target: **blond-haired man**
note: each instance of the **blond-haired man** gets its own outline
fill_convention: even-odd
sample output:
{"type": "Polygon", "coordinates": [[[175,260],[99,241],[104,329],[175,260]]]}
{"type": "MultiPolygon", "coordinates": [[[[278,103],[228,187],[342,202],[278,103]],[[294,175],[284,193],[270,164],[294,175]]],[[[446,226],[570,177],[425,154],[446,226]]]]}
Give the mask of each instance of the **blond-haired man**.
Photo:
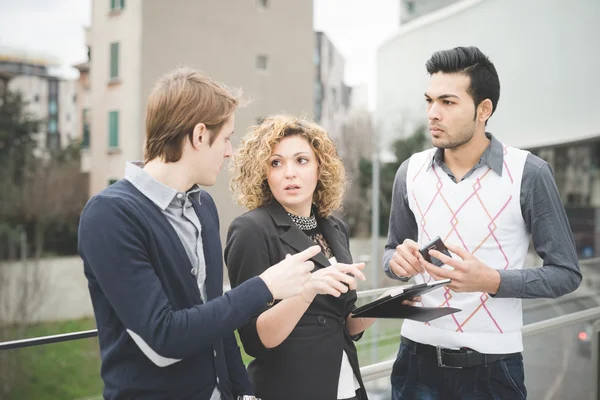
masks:
{"type": "Polygon", "coordinates": [[[218,215],[214,201],[200,186],[214,185],[224,160],[232,155],[231,138],[238,98],[219,84],[198,72],[183,67],[160,78],[148,99],[146,121],[145,163],[127,163],[124,179],[110,186],[90,200],[82,213],[79,230],[79,245],[97,323],[102,362],[101,374],[105,384],[104,395],[106,399],[195,399],[203,400],[251,398],[252,390],[233,331],[274,300],[298,295],[313,266],[309,259],[320,251],[316,245],[266,270],[262,275],[222,295],[223,271],[218,215]]]}

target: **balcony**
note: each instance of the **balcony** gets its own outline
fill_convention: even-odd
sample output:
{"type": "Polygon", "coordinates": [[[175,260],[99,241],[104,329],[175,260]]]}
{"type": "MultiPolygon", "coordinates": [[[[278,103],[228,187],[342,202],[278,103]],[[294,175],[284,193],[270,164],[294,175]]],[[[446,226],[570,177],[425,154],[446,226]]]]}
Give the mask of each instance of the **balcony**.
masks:
{"type": "MultiPolygon", "coordinates": [[[[591,258],[580,261],[584,280],[577,291],[557,299],[523,300],[524,325],[524,361],[528,399],[600,399],[600,346],[600,258],[591,258]]],[[[17,359],[25,373],[15,392],[7,399],[38,398],[53,399],[101,399],[100,363],[94,319],[84,319],[54,325],[42,324],[20,331],[9,332],[9,336],[30,338],[4,341],[0,343],[0,369],[5,372],[2,362],[8,358],[17,359]],[[50,329],[60,330],[59,334],[47,334],[50,329]]],[[[362,375],[371,400],[391,399],[389,378],[399,344],[399,333],[402,320],[380,320],[367,330],[357,346],[362,375]]],[[[358,292],[358,305],[371,301],[389,288],[378,288],[358,292]]],[[[244,363],[248,363],[252,358],[243,353],[244,363]]]]}

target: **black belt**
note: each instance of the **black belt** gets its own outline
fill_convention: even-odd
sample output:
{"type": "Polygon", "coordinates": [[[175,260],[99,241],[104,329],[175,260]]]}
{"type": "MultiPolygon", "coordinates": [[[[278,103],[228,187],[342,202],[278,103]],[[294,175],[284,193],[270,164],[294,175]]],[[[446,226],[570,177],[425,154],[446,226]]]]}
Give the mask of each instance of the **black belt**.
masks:
{"type": "Polygon", "coordinates": [[[413,350],[418,355],[423,357],[432,359],[437,361],[439,367],[454,368],[462,369],[489,365],[500,360],[519,354],[520,353],[502,354],[483,354],[471,349],[465,349],[455,350],[443,348],[436,346],[428,345],[415,342],[401,335],[401,343],[413,350]]]}

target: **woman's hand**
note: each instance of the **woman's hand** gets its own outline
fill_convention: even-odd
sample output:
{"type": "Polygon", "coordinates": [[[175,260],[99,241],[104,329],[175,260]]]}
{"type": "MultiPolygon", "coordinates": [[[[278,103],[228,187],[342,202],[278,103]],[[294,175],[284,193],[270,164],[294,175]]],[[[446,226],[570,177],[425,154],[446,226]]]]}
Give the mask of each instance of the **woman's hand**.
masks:
{"type": "Polygon", "coordinates": [[[310,279],[304,283],[301,297],[309,303],[313,301],[317,294],[330,295],[337,297],[349,290],[356,290],[356,279],[360,279],[364,281],[366,279],[362,271],[365,267],[365,263],[350,264],[336,263],[336,264],[319,270],[312,273],[310,279]]]}

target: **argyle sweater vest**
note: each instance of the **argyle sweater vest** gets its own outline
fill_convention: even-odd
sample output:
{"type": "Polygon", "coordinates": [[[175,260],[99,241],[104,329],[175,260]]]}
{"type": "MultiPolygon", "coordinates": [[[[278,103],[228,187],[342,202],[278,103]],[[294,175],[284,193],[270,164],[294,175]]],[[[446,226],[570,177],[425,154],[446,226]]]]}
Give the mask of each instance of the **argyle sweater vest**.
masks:
{"type": "MultiPolygon", "coordinates": [[[[423,246],[438,235],[445,243],[460,246],[488,266],[499,270],[522,269],[529,245],[529,236],[522,215],[520,204],[521,181],[528,152],[516,148],[504,147],[504,163],[501,177],[487,166],[478,167],[468,178],[456,183],[432,160],[435,150],[427,150],[410,157],[407,175],[407,193],[409,204],[417,223],[419,244],[423,246]]],[[[523,324],[521,299],[512,298],[495,298],[486,293],[456,293],[444,287],[433,291],[423,296],[422,305],[426,307],[454,307],[463,311],[425,323],[409,320],[403,322],[402,335],[416,342],[449,348],[470,348],[482,353],[495,354],[519,352],[523,350],[521,330],[523,324]]],[[[428,273],[415,276],[416,284],[434,280],[428,273]]]]}

